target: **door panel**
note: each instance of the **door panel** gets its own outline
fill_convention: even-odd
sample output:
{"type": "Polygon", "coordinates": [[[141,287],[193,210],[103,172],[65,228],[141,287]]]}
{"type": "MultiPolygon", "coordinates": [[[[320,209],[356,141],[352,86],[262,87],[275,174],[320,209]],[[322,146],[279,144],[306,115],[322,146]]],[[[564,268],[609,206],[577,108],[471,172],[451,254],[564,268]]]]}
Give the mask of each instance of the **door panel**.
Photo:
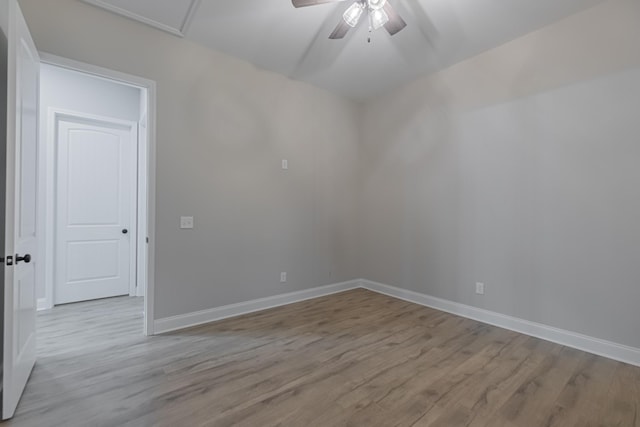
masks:
{"type": "Polygon", "coordinates": [[[134,252],[135,220],[132,199],[135,195],[135,155],[137,148],[137,129],[114,122],[93,120],[71,115],[58,116],[56,123],[57,133],[57,215],[55,304],[130,294],[131,256],[134,252]]]}
{"type": "Polygon", "coordinates": [[[16,1],[8,0],[2,3],[2,30],[6,36],[8,48],[7,61],[7,115],[5,240],[4,345],[2,409],[3,419],[12,417],[35,362],[36,354],[35,340],[36,286],[35,269],[38,261],[32,257],[37,253],[38,238],[36,226],[37,210],[37,141],[39,73],[39,56],[16,1]]]}
{"type": "Polygon", "coordinates": [[[67,246],[68,261],[67,268],[68,279],[69,283],[78,282],[89,280],[102,280],[119,278],[119,254],[121,250],[120,240],[119,240],[101,241],[73,242],[69,242],[67,246]]]}
{"type": "Polygon", "coordinates": [[[35,270],[32,268],[25,268],[23,273],[18,279],[17,290],[18,296],[17,296],[19,311],[19,323],[21,327],[18,330],[17,343],[19,348],[23,348],[28,345],[36,326],[35,323],[35,317],[31,313],[36,309],[35,304],[34,292],[32,290],[33,284],[35,280],[35,270]]]}
{"type": "Polygon", "coordinates": [[[23,142],[20,146],[21,169],[19,186],[21,190],[18,195],[20,202],[20,215],[19,219],[20,225],[20,239],[35,238],[36,234],[37,164],[37,138],[38,126],[37,115],[38,101],[39,61],[34,47],[27,44],[27,40],[21,39],[19,56],[22,60],[20,64],[20,80],[26,84],[20,85],[21,107],[20,115],[21,126],[20,133],[23,142]]]}
{"type": "Polygon", "coordinates": [[[120,173],[122,135],[107,133],[95,130],[69,129],[65,136],[68,150],[67,169],[68,221],[68,226],[95,225],[119,225],[121,208],[119,199],[120,193],[119,173],[120,173]]]}

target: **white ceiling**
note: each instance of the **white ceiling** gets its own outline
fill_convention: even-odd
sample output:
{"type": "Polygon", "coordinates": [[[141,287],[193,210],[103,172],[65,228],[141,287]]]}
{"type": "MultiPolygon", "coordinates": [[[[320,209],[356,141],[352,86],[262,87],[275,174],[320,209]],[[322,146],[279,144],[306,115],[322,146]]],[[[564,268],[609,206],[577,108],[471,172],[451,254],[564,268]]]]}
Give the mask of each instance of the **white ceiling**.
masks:
{"type": "Polygon", "coordinates": [[[371,43],[367,43],[367,25],[361,25],[342,40],[331,40],[327,38],[350,3],[326,4],[296,9],[289,0],[85,0],[161,28],[250,62],[259,67],[277,72],[359,100],[370,98],[427,73],[433,72],[514,39],[599,3],[605,0],[389,0],[409,25],[392,38],[382,29],[373,33],[371,43]]]}

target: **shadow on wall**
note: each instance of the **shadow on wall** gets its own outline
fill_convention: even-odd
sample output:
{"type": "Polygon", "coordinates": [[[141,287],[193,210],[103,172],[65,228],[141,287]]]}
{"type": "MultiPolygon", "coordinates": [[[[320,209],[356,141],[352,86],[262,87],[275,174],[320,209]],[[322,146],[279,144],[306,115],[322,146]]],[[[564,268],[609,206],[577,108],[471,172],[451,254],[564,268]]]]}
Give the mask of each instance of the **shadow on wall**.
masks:
{"type": "MultiPolygon", "coordinates": [[[[640,275],[639,267],[630,258],[639,256],[640,234],[636,221],[640,211],[640,195],[635,184],[640,178],[631,160],[640,156],[636,141],[640,130],[630,111],[638,111],[638,69],[608,72],[593,80],[582,78],[567,82],[563,72],[553,73],[556,84],[550,84],[550,75],[538,75],[540,50],[546,47],[528,43],[529,51],[521,51],[516,61],[519,68],[498,90],[502,92],[482,104],[472,85],[456,88],[449,84],[459,76],[433,75],[375,103],[366,109],[363,182],[363,208],[370,217],[363,223],[364,277],[446,299],[637,346],[628,318],[638,318],[629,302],[640,296],[634,283],[640,275]],[[487,284],[485,296],[474,295],[475,281],[487,284]]],[[[490,69],[483,69],[469,78],[486,79],[490,69]]],[[[496,74],[500,75],[501,62],[495,62],[496,74]]]]}
{"type": "Polygon", "coordinates": [[[363,194],[366,216],[364,220],[364,250],[373,255],[364,257],[369,260],[385,257],[385,261],[368,263],[366,270],[373,271],[373,279],[396,285],[426,283],[426,277],[432,278],[427,286],[458,282],[458,268],[447,268],[458,260],[456,243],[460,238],[458,225],[460,181],[456,172],[455,155],[456,124],[451,105],[452,93],[443,82],[432,79],[409,95],[390,98],[391,102],[377,103],[370,107],[364,123],[365,135],[363,194]],[[425,204],[425,200],[439,199],[438,205],[425,204]],[[436,246],[430,244],[437,240],[443,244],[436,246]]]}

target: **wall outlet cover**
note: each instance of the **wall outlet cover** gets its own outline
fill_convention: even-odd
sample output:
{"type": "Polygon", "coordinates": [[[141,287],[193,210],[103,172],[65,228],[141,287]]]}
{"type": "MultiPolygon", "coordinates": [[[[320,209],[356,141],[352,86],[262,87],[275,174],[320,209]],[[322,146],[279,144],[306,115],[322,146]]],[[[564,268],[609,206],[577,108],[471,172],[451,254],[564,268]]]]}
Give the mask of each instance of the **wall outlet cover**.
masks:
{"type": "Polygon", "coordinates": [[[183,229],[193,229],[194,227],[194,217],[192,216],[182,216],[180,219],[180,228],[183,229]]]}

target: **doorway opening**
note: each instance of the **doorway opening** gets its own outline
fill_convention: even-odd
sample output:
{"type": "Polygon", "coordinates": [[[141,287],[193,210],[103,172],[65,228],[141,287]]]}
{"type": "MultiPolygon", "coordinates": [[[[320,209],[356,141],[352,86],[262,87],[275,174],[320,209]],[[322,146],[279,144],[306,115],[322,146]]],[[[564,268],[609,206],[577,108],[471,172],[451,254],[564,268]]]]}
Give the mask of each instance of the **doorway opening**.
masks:
{"type": "Polygon", "coordinates": [[[153,246],[149,243],[153,235],[153,207],[155,86],[152,81],[42,53],[40,75],[39,172],[39,228],[44,231],[39,253],[37,304],[42,318],[48,318],[57,306],[74,303],[63,308],[67,314],[76,307],[82,311],[105,307],[117,315],[121,306],[131,319],[143,319],[143,330],[146,335],[153,335],[153,246]]]}

